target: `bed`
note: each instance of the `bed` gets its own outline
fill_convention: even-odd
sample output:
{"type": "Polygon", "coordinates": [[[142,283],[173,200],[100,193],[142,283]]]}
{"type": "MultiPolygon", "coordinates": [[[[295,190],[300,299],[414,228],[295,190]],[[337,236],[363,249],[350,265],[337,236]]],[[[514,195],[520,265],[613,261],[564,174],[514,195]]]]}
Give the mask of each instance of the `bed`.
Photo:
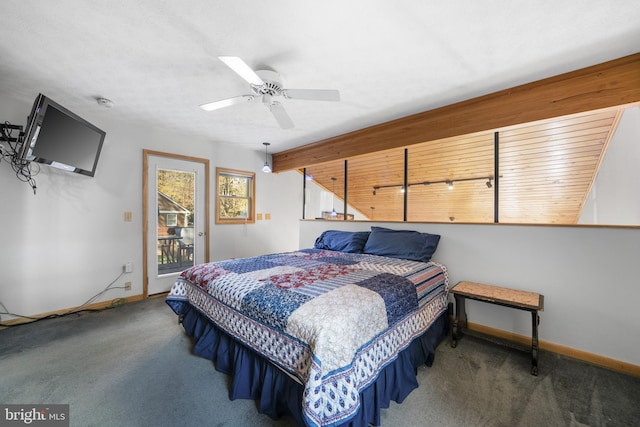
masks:
{"type": "Polygon", "coordinates": [[[380,409],[388,407],[391,400],[401,403],[417,385],[416,374],[418,365],[432,365],[436,346],[448,333],[447,297],[448,281],[446,267],[430,260],[440,236],[406,230],[390,230],[373,227],[371,232],[324,231],[312,248],[290,252],[201,264],[184,271],[172,287],[166,301],[179,318],[187,334],[193,338],[195,354],[212,360],[216,369],[231,376],[229,398],[256,399],[259,411],[275,419],[286,414],[292,415],[300,426],[363,426],[380,424],[380,409]]]}

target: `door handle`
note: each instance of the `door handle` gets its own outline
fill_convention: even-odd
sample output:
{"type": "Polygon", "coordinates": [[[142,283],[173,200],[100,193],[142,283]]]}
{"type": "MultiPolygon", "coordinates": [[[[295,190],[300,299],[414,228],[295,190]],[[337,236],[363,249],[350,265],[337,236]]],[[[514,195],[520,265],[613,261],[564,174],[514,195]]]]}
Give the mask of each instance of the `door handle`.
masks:
{"type": "Polygon", "coordinates": [[[203,232],[200,232],[199,231],[198,236],[202,236],[206,233],[203,232]]]}

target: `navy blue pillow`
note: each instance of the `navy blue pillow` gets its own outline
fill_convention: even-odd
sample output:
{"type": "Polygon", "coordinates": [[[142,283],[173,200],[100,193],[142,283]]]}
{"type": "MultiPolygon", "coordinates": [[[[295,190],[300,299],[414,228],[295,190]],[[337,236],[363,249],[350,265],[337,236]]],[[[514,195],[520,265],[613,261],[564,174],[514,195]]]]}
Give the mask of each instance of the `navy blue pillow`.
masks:
{"type": "Polygon", "coordinates": [[[426,262],[430,260],[437,248],[440,239],[440,235],[425,233],[409,230],[395,230],[379,227],[371,227],[371,233],[364,247],[364,253],[403,259],[426,262]]]}
{"type": "Polygon", "coordinates": [[[369,236],[370,232],[353,232],[333,230],[326,230],[316,240],[314,248],[353,253],[362,253],[366,242],[369,236]]]}

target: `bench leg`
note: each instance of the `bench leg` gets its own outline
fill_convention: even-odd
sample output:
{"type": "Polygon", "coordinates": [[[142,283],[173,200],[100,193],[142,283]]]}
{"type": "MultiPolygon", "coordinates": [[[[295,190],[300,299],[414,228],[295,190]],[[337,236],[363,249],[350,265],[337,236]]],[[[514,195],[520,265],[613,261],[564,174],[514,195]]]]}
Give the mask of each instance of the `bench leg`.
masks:
{"type": "Polygon", "coordinates": [[[537,311],[532,311],[532,365],[531,374],[537,376],[538,374],[538,334],[539,316],[537,311]]]}
{"type": "Polygon", "coordinates": [[[455,294],[454,296],[456,304],[456,315],[453,322],[452,334],[451,347],[454,348],[457,346],[457,340],[462,336],[461,329],[467,327],[467,319],[465,307],[465,299],[462,295],[455,294]]]}

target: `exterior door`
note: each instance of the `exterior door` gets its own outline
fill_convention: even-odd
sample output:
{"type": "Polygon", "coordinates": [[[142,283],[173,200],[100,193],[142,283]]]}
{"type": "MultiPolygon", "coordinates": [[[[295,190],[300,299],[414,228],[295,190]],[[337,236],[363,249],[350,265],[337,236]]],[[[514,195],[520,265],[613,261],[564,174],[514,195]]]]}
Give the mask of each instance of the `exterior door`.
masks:
{"type": "Polygon", "coordinates": [[[145,296],[168,292],[179,274],[188,267],[208,261],[208,160],[144,150],[144,191],[145,195],[144,212],[145,222],[144,233],[145,285],[144,290],[145,296]]]}

